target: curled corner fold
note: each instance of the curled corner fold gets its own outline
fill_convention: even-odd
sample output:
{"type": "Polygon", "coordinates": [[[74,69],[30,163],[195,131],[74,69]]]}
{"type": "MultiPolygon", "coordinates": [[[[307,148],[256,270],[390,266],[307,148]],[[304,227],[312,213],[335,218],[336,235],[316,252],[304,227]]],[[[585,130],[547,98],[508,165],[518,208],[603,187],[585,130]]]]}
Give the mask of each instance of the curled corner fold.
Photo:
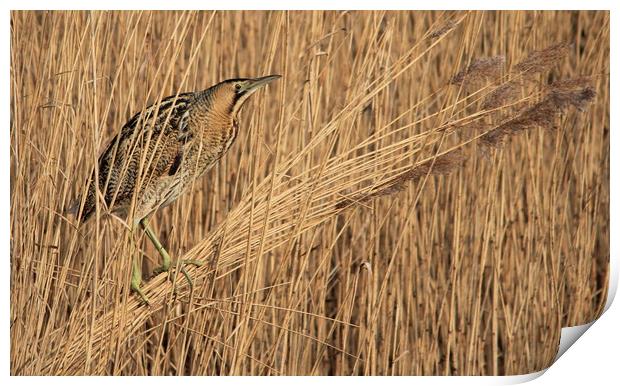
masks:
{"type": "MultiPolygon", "coordinates": [[[[579,338],[597,321],[595,321],[582,325],[562,328],[558,351],[551,365],[551,366],[539,371],[527,374],[511,376],[505,377],[503,384],[518,384],[528,382],[536,379],[543,375],[579,338]]],[[[605,310],[607,310],[608,306],[607,303],[605,310]]],[[[608,298],[612,298],[614,296],[608,296],[608,298]]]]}
{"type": "Polygon", "coordinates": [[[553,361],[554,364],[576,341],[596,322],[596,320],[589,323],[577,326],[567,327],[562,328],[560,342],[557,354],[553,361]]]}
{"type": "MultiPolygon", "coordinates": [[[[586,324],[575,326],[562,328],[558,351],[551,366],[560,359],[563,354],[592,326],[605,314],[612,304],[617,292],[618,284],[618,263],[616,259],[610,257],[609,266],[610,275],[606,303],[603,311],[600,316],[591,322],[586,324]]],[[[513,384],[527,382],[536,379],[545,373],[549,367],[540,371],[533,373],[516,376],[506,377],[510,379],[505,384],[513,384]]]]}
{"type": "MultiPolygon", "coordinates": [[[[575,326],[562,328],[558,351],[550,367],[558,361],[565,352],[592,326],[605,314],[610,307],[616,295],[618,284],[618,265],[614,258],[610,258],[609,265],[610,275],[606,303],[603,311],[599,317],[591,322],[586,324],[575,326]]],[[[543,375],[549,368],[549,367],[533,373],[519,375],[500,377],[493,377],[500,380],[499,384],[518,384],[531,381],[543,375]]]]}
{"type": "Polygon", "coordinates": [[[558,352],[553,362],[554,363],[602,316],[610,307],[617,292],[618,280],[618,270],[617,261],[614,261],[615,259],[610,258],[609,264],[610,274],[606,303],[603,311],[598,318],[589,323],[577,326],[567,327],[562,328],[560,342],[558,352]]]}

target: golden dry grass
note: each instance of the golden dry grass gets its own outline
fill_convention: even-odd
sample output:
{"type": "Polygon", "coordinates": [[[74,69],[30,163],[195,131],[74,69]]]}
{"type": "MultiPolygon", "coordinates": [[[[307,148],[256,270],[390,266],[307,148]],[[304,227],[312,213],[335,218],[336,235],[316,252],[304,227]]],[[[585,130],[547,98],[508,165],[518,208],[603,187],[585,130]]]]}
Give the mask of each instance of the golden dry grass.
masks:
{"type": "Polygon", "coordinates": [[[11,374],[231,374],[382,375],[520,374],[549,366],[557,351],[560,327],[588,322],[599,316],[606,299],[609,251],[609,12],[33,12],[11,13],[11,374]],[[160,98],[181,91],[200,90],[226,78],[282,73],[282,80],[253,98],[242,113],[240,138],[222,162],[177,202],[154,215],[153,226],[174,257],[198,258],[209,264],[189,269],[198,286],[192,294],[175,272],[180,292],[176,300],[164,274],[145,281],[151,307],[142,306],[128,291],[132,254],[142,250],[144,273],[157,264],[157,253],[140,233],[134,238],[125,226],[98,213],[97,220],[78,229],[76,221],[61,214],[82,188],[101,148],[132,114],[160,98]]]}

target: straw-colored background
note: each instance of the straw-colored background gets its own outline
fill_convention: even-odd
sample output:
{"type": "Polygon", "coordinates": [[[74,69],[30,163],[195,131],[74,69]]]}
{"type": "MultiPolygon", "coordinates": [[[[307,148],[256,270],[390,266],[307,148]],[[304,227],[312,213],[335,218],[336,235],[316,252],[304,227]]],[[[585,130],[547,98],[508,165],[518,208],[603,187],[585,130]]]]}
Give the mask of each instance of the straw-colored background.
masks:
{"type": "Polygon", "coordinates": [[[316,375],[517,374],[536,371],[550,365],[556,353],[561,326],[583,324],[596,318],[605,302],[609,252],[609,12],[333,12],[12,12],[11,22],[11,374],[312,374],[316,375]],[[172,286],[162,275],[149,280],[148,273],[156,264],[157,254],[140,233],[133,236],[120,222],[102,216],[77,230],[76,221],[61,214],[82,188],[100,150],[129,117],[157,99],[181,91],[200,90],[226,78],[259,76],[276,73],[284,77],[252,98],[242,112],[240,137],[219,165],[174,204],[156,213],[152,225],[174,258],[187,254],[211,262],[204,267],[190,270],[198,286],[191,296],[179,277],[180,297],[172,299],[172,286]],[[490,125],[541,99],[543,87],[556,80],[589,75],[597,97],[581,112],[571,107],[552,119],[554,128],[522,130],[491,149],[471,140],[486,129],[445,125],[477,114],[492,83],[513,79],[515,65],[533,52],[560,42],[568,43],[566,53],[519,87],[506,106],[481,118],[490,125]],[[402,185],[402,192],[364,200],[342,211],[335,204],[375,187],[425,159],[456,146],[459,162],[450,175],[431,173],[402,185]],[[503,55],[506,62],[478,84],[449,85],[451,77],[477,59],[503,55]],[[141,247],[147,294],[154,300],[150,307],[141,306],[128,291],[132,254],[141,247]]]}

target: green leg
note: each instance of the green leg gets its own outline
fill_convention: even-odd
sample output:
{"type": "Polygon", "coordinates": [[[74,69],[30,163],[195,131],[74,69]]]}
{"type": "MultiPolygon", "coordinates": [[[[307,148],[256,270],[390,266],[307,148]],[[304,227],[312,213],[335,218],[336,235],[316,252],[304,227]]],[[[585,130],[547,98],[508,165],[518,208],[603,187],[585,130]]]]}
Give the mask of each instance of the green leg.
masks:
{"type": "Polygon", "coordinates": [[[156,275],[164,272],[168,272],[171,264],[171,259],[168,253],[148,225],[146,219],[141,219],[140,223],[149,238],[162,258],[163,261],[161,266],[155,269],[153,273],[156,275]]]}
{"type": "Polygon", "coordinates": [[[141,299],[145,304],[149,305],[149,300],[140,288],[140,285],[142,280],[141,273],[141,269],[138,260],[136,256],[134,256],[133,261],[132,271],[131,284],[131,290],[135,292],[141,299]]]}
{"type": "MultiPolygon", "coordinates": [[[[148,225],[146,218],[140,221],[140,223],[143,228],[162,258],[163,261],[161,266],[155,269],[153,273],[156,275],[164,272],[168,272],[170,268],[171,264],[171,260],[170,256],[148,225]]],[[[183,266],[183,264],[189,264],[197,266],[202,266],[204,262],[193,260],[185,260],[180,262],[181,271],[186,278],[188,282],[190,287],[190,291],[194,290],[193,289],[193,283],[188,273],[183,266]]]]}

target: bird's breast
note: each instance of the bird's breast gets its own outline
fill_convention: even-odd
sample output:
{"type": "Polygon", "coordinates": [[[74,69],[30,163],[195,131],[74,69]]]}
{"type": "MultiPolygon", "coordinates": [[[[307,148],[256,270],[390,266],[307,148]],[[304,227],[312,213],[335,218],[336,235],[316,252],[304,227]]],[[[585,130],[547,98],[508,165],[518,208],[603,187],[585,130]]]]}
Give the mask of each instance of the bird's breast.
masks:
{"type": "Polygon", "coordinates": [[[235,119],[232,123],[216,130],[205,130],[200,141],[196,141],[191,152],[193,156],[187,157],[193,159],[188,161],[188,169],[196,170],[193,174],[197,177],[201,175],[211,168],[230,148],[234,143],[237,137],[239,128],[237,121],[235,119]]]}

